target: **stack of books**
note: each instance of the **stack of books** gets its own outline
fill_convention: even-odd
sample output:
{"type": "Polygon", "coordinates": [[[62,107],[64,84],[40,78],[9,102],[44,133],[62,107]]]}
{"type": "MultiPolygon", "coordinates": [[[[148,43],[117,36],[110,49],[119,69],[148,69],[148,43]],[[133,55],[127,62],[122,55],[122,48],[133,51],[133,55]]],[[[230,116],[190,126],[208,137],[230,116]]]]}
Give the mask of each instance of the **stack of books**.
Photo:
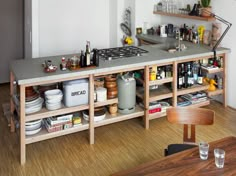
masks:
{"type": "Polygon", "coordinates": [[[192,103],[190,104],[195,104],[203,102],[207,100],[208,99],[206,93],[201,91],[199,92],[198,92],[182,95],[181,98],[182,98],[190,102],[192,103]]]}
{"type": "Polygon", "coordinates": [[[59,131],[65,129],[71,128],[72,126],[72,120],[73,114],[66,114],[68,115],[57,116],[51,117],[44,119],[44,123],[46,128],[48,131],[48,132],[52,132],[59,131]]]}

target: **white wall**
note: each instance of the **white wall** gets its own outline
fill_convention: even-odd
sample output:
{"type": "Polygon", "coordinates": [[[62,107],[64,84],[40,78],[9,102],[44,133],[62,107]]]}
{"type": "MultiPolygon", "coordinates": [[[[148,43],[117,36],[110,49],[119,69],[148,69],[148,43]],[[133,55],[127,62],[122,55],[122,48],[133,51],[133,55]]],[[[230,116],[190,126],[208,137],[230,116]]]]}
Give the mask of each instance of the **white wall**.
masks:
{"type": "Polygon", "coordinates": [[[109,37],[110,43],[110,47],[116,47],[118,42],[118,36],[117,38],[118,32],[118,7],[117,9],[118,4],[118,0],[114,0],[110,1],[109,17],[110,25],[109,37]]]}
{"type": "Polygon", "coordinates": [[[235,35],[236,27],[236,20],[235,16],[236,2],[235,0],[229,0],[225,1],[219,0],[215,0],[211,3],[217,15],[232,23],[233,24],[231,28],[227,34],[226,35],[222,42],[222,45],[226,47],[231,48],[231,53],[229,54],[228,63],[228,89],[228,103],[230,107],[236,108],[236,83],[235,79],[236,71],[235,67],[236,65],[236,52],[235,48],[236,44],[236,33],[235,35]]]}
{"type": "MultiPolygon", "coordinates": [[[[123,12],[129,5],[132,10],[132,16],[131,31],[135,39],[136,27],[143,27],[144,22],[148,22],[149,27],[156,26],[163,24],[171,23],[179,25],[185,23],[189,25],[195,24],[199,25],[204,24],[207,28],[211,28],[211,23],[194,20],[190,20],[171,17],[165,17],[153,14],[153,10],[154,6],[159,0],[148,1],[144,0],[89,0],[85,1],[79,0],[32,0],[33,16],[33,57],[55,55],[79,52],[80,50],[85,48],[85,44],[87,40],[91,40],[92,47],[103,48],[121,46],[121,40],[123,33],[120,28],[120,24],[123,20],[123,12]],[[90,12],[86,12],[88,8],[90,12]]],[[[236,53],[234,47],[236,44],[236,37],[235,30],[236,20],[234,12],[236,8],[236,0],[227,0],[227,2],[219,0],[212,1],[213,11],[218,15],[234,24],[222,42],[222,45],[232,49],[232,51],[228,59],[228,105],[236,109],[236,92],[234,91],[236,88],[236,82],[233,77],[236,75],[236,69],[234,68],[236,64],[236,53]]],[[[198,0],[184,0],[188,3],[192,4],[198,0]]]]}
{"type": "MultiPolygon", "coordinates": [[[[41,0],[33,0],[33,9],[37,11],[35,16],[33,16],[33,20],[39,23],[33,23],[33,39],[35,44],[33,50],[33,57],[46,56],[65,54],[80,52],[81,49],[85,49],[86,42],[87,40],[91,42],[91,47],[95,46],[99,48],[109,47],[109,23],[109,0],[41,0]]],[[[33,14],[36,12],[33,10],[33,14]]]]}

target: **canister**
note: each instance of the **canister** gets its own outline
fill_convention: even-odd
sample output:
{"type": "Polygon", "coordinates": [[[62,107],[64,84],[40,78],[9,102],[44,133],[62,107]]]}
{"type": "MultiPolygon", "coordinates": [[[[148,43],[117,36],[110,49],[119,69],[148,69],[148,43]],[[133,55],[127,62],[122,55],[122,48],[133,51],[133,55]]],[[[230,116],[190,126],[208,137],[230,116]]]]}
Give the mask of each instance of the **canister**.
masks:
{"type": "Polygon", "coordinates": [[[98,102],[106,101],[107,99],[107,89],[103,87],[98,87],[97,89],[96,87],[97,101],[98,102]]]}

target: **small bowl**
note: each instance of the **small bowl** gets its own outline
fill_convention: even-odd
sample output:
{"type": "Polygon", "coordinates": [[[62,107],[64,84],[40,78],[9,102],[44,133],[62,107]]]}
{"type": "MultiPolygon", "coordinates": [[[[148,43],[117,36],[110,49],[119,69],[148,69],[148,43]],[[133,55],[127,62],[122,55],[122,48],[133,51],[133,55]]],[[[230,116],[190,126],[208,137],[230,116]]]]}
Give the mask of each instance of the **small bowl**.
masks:
{"type": "Polygon", "coordinates": [[[116,87],[112,88],[109,88],[107,92],[107,96],[110,100],[110,98],[114,98],[117,97],[118,93],[118,91],[116,87]]]}
{"type": "Polygon", "coordinates": [[[106,81],[113,82],[111,81],[115,82],[116,80],[116,76],[112,75],[107,76],[105,77],[105,81],[106,81]]]}
{"type": "Polygon", "coordinates": [[[30,131],[32,131],[40,128],[41,127],[41,123],[42,122],[31,125],[25,125],[25,130],[30,131]]]}
{"type": "Polygon", "coordinates": [[[55,89],[46,91],[45,90],[45,94],[44,92],[46,99],[57,99],[58,97],[58,99],[63,97],[62,91],[59,89],[55,89]]]}
{"type": "Polygon", "coordinates": [[[108,88],[110,88],[117,87],[117,83],[112,81],[106,81],[105,83],[105,87],[108,88]]]}

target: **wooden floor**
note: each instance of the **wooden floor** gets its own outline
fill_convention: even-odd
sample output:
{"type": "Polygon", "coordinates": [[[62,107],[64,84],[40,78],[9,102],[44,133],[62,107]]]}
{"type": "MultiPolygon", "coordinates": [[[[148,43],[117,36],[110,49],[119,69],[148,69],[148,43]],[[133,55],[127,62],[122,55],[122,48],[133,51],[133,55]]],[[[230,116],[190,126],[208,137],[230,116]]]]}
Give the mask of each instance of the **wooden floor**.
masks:
{"type": "MultiPolygon", "coordinates": [[[[182,141],[182,127],[177,125],[169,124],[165,117],[151,121],[149,130],[144,129],[141,122],[141,118],[134,119],[114,124],[101,127],[95,129],[95,145],[89,145],[88,138],[88,131],[85,131],[32,144],[26,146],[26,164],[22,167],[19,162],[19,139],[17,133],[10,133],[8,129],[6,120],[3,116],[2,110],[0,110],[0,176],[22,176],[26,175],[33,176],[35,175],[40,176],[69,176],[73,175],[80,176],[106,176],[118,171],[133,167],[145,162],[163,157],[163,150],[168,144],[182,141]]],[[[207,127],[197,127],[197,141],[211,141],[231,135],[236,136],[236,111],[229,108],[225,108],[220,104],[216,102],[207,107],[216,111],[216,116],[215,125],[207,127]]],[[[0,102],[1,104],[9,101],[9,84],[0,85],[0,102]]]]}

